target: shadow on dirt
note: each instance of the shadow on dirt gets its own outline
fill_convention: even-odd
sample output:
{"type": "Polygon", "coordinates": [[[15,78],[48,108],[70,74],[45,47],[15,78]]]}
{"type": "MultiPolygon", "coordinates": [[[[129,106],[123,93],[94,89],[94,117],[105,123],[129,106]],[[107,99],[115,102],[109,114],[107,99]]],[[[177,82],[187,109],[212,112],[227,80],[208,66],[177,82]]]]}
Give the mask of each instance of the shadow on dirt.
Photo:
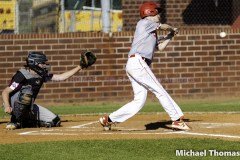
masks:
{"type": "MultiPolygon", "coordinates": [[[[160,128],[169,129],[173,129],[169,126],[172,124],[172,121],[162,121],[160,122],[156,122],[150,123],[145,125],[147,131],[148,130],[156,130],[160,128]]],[[[201,121],[199,120],[194,120],[184,119],[185,122],[190,122],[201,121]]]]}

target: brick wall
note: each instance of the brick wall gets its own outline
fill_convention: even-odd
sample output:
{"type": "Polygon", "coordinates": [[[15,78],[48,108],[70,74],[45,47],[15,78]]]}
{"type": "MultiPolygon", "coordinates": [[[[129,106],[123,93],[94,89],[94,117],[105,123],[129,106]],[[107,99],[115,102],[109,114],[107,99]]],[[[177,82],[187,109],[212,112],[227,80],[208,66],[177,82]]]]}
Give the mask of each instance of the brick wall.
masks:
{"type": "MultiPolygon", "coordinates": [[[[112,37],[101,33],[80,33],[58,34],[28,35],[0,35],[0,92],[4,89],[9,82],[13,74],[24,65],[26,56],[28,51],[33,50],[45,51],[45,53],[49,58],[49,62],[52,66],[51,68],[52,72],[58,74],[71,69],[79,63],[79,57],[81,52],[85,49],[90,49],[97,54],[98,59],[95,65],[88,69],[80,72],[68,80],[63,82],[50,82],[44,85],[38,98],[45,101],[55,101],[59,102],[64,101],[90,101],[110,99],[125,99],[130,100],[132,96],[132,89],[124,70],[128,52],[132,41],[133,32],[123,32],[119,33],[114,33],[112,37]]],[[[161,53],[157,52],[152,67],[154,73],[171,95],[175,97],[198,97],[218,95],[238,95],[240,91],[240,30],[230,30],[225,30],[228,36],[224,38],[219,37],[219,30],[208,30],[182,31],[179,36],[175,37],[166,50],[161,53]]]]}

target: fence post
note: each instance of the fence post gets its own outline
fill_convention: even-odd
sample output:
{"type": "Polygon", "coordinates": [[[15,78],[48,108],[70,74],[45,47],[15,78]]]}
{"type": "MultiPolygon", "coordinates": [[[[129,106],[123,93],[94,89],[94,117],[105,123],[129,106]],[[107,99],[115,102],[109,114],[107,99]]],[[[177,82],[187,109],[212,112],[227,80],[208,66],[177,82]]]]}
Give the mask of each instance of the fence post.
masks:
{"type": "Polygon", "coordinates": [[[70,32],[75,32],[76,18],[75,14],[76,14],[75,10],[71,10],[70,12],[71,16],[70,23],[70,32]]]}
{"type": "Polygon", "coordinates": [[[60,17],[61,15],[60,19],[61,17],[61,27],[58,27],[63,29],[60,29],[60,33],[64,33],[65,31],[65,13],[64,0],[61,0],[61,4],[60,2],[61,7],[59,8],[61,8],[61,12],[60,17]]]}
{"type": "Polygon", "coordinates": [[[19,34],[19,0],[16,0],[15,9],[15,27],[14,32],[15,34],[19,34]]]}
{"type": "Polygon", "coordinates": [[[92,4],[91,8],[92,6],[91,15],[91,31],[93,31],[93,28],[94,24],[93,26],[94,20],[94,14],[95,4],[95,0],[92,0],[92,1],[91,5],[92,4]]]}
{"type": "Polygon", "coordinates": [[[101,0],[102,12],[102,29],[104,33],[109,33],[110,31],[110,0],[101,0]]]}

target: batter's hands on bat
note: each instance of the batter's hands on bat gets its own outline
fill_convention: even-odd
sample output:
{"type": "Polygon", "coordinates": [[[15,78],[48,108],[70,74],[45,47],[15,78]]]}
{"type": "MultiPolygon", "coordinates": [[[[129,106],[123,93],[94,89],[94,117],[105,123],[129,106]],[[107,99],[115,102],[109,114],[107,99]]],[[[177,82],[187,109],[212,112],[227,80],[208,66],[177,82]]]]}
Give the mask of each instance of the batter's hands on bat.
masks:
{"type": "Polygon", "coordinates": [[[178,34],[179,30],[178,28],[172,28],[171,30],[170,28],[170,33],[171,31],[174,35],[178,34]]]}
{"type": "Polygon", "coordinates": [[[165,36],[159,37],[158,42],[159,43],[161,43],[166,40],[171,39],[177,34],[178,34],[178,30],[179,32],[178,28],[172,28],[168,29],[169,31],[169,33],[165,36]]]}
{"type": "Polygon", "coordinates": [[[178,28],[174,28],[170,29],[170,30],[167,36],[168,37],[172,38],[173,37],[177,34],[178,34],[178,30],[179,32],[178,28]]]}
{"type": "Polygon", "coordinates": [[[97,59],[95,55],[90,51],[85,51],[87,52],[82,53],[80,57],[80,65],[82,69],[87,68],[95,63],[97,59]]]}
{"type": "Polygon", "coordinates": [[[167,24],[160,24],[158,28],[158,29],[165,30],[169,30],[175,28],[167,24]]]}
{"type": "Polygon", "coordinates": [[[159,29],[168,31],[172,32],[176,35],[178,32],[178,28],[173,27],[167,24],[160,24],[158,28],[159,29]]]}

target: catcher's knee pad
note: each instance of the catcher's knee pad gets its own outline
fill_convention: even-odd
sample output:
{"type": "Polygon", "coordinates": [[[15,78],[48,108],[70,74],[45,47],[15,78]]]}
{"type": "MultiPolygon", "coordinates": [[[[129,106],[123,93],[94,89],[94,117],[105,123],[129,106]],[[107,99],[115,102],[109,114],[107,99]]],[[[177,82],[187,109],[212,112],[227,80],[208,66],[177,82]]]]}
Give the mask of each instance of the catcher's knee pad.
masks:
{"type": "MultiPolygon", "coordinates": [[[[17,98],[14,103],[14,105],[13,112],[15,109],[15,112],[20,112],[30,111],[31,109],[32,104],[33,100],[33,94],[32,87],[29,85],[25,86],[23,86],[19,92],[17,98]]],[[[19,117],[17,115],[15,116],[19,117]]],[[[18,114],[20,113],[16,113],[18,114]]]]}
{"type": "Polygon", "coordinates": [[[33,94],[32,87],[29,85],[25,86],[23,86],[19,93],[18,97],[17,102],[25,106],[29,106],[28,107],[32,105],[33,98],[33,94]]]}

